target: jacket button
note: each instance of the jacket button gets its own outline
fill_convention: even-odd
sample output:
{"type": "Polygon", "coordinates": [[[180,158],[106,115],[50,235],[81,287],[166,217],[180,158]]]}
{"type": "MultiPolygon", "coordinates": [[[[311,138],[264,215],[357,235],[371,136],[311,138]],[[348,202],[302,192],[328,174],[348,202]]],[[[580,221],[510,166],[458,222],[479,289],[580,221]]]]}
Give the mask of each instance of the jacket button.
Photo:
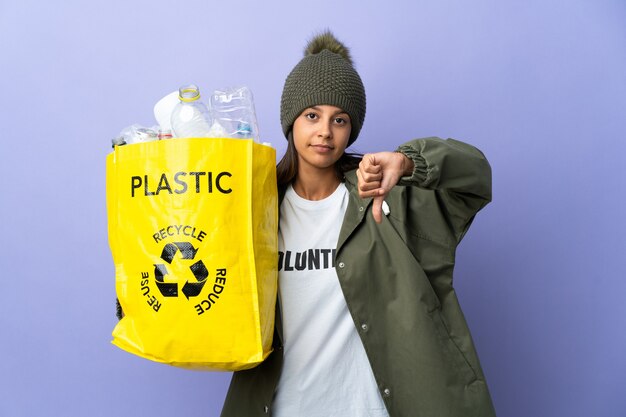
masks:
{"type": "Polygon", "coordinates": [[[361,325],[361,329],[365,332],[367,332],[369,328],[368,324],[364,323],[362,324],[361,325]]]}
{"type": "Polygon", "coordinates": [[[364,207],[360,206],[362,207],[359,207],[359,211],[362,212],[364,211],[364,207]]]}
{"type": "Polygon", "coordinates": [[[342,262],[341,262],[338,264],[339,268],[344,268],[345,266],[346,265],[342,262]]]}
{"type": "Polygon", "coordinates": [[[264,410],[264,411],[267,415],[269,412],[269,406],[265,405],[264,410]]]}
{"type": "Polygon", "coordinates": [[[391,393],[390,389],[386,388],[383,390],[383,394],[385,397],[389,397],[391,394],[391,393]]]}

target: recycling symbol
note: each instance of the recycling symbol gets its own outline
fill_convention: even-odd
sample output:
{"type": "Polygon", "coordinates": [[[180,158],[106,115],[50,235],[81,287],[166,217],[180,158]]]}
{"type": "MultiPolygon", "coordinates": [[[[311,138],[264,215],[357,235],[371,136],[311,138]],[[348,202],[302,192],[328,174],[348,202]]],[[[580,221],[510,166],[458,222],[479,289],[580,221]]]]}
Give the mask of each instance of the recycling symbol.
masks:
{"type": "MultiPolygon", "coordinates": [[[[182,287],[182,293],[188,298],[198,296],[206,282],[208,275],[208,271],[201,259],[189,267],[195,278],[195,282],[187,280],[182,287]]],[[[175,258],[176,254],[180,251],[181,256],[179,258],[183,260],[192,260],[194,259],[198,249],[194,248],[192,244],[187,242],[176,242],[166,244],[161,255],[162,260],[171,265],[175,258]]],[[[155,268],[155,283],[161,293],[164,297],[176,297],[179,295],[178,288],[178,282],[165,282],[165,276],[169,274],[165,264],[154,264],[155,268]]]]}

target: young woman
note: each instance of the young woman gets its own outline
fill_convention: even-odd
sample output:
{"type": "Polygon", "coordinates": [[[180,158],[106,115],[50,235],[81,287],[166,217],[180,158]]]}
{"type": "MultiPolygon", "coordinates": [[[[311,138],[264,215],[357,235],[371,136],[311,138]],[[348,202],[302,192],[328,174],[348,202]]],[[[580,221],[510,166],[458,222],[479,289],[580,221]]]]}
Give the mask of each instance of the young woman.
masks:
{"type": "Polygon", "coordinates": [[[365,92],[360,78],[352,64],[348,50],[328,32],[310,41],[304,57],[286,79],[281,102],[281,123],[289,146],[278,166],[280,205],[279,249],[279,288],[273,352],[259,367],[234,374],[221,416],[238,417],[261,415],[299,417],[360,416],[489,417],[495,414],[470,334],[452,286],[455,249],[478,211],[491,200],[491,171],[487,161],[478,149],[453,139],[426,138],[408,142],[393,152],[380,152],[359,157],[346,153],[346,148],[356,140],[365,117],[365,92]]]}

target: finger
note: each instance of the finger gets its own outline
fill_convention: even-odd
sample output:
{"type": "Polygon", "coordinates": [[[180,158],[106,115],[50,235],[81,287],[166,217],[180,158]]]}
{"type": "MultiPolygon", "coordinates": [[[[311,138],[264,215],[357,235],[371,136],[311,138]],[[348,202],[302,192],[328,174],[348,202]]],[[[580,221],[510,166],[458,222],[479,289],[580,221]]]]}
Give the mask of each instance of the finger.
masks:
{"type": "Polygon", "coordinates": [[[384,200],[385,199],[382,196],[374,198],[372,205],[372,213],[375,221],[379,224],[382,222],[382,204],[384,200]]]}
{"type": "Polygon", "coordinates": [[[375,181],[369,182],[361,181],[358,186],[359,190],[366,191],[375,190],[373,189],[381,188],[381,182],[379,181],[375,181]]]}
{"type": "Polygon", "coordinates": [[[367,191],[359,191],[359,196],[362,198],[373,198],[377,197],[382,196],[384,197],[385,193],[384,189],[380,188],[375,189],[367,191]]]}
{"type": "Polygon", "coordinates": [[[383,177],[383,176],[382,172],[375,173],[367,172],[361,172],[361,176],[364,182],[375,182],[373,181],[379,182],[383,177]]]}
{"type": "Polygon", "coordinates": [[[363,170],[365,173],[376,174],[382,173],[382,166],[378,164],[365,164],[363,168],[363,170]]]}
{"type": "Polygon", "coordinates": [[[367,191],[378,188],[381,188],[382,183],[383,179],[382,177],[378,180],[370,178],[368,174],[364,174],[360,171],[358,169],[356,173],[357,175],[357,188],[361,191],[367,191]]]}
{"type": "Polygon", "coordinates": [[[364,156],[359,164],[359,169],[364,173],[378,173],[382,171],[382,167],[379,162],[375,156],[371,154],[368,154],[364,156]]]}
{"type": "Polygon", "coordinates": [[[364,194],[368,193],[368,196],[378,196],[382,190],[379,182],[374,182],[376,183],[363,183],[359,184],[358,189],[361,197],[364,197],[364,194]]]}

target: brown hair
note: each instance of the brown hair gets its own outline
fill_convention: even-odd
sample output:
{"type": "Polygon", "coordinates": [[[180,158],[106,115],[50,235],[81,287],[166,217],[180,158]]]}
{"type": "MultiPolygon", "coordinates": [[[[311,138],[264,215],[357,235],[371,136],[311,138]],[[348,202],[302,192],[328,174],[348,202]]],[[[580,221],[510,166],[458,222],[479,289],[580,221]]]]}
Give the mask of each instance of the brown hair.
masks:
{"type": "MultiPolygon", "coordinates": [[[[277,182],[279,187],[288,185],[295,179],[298,171],[298,154],[293,141],[293,135],[291,131],[288,135],[288,146],[285,153],[277,165],[277,182]]],[[[345,172],[358,168],[358,166],[362,159],[363,155],[358,153],[351,153],[345,152],[334,165],[338,178],[343,180],[345,172]]]]}

